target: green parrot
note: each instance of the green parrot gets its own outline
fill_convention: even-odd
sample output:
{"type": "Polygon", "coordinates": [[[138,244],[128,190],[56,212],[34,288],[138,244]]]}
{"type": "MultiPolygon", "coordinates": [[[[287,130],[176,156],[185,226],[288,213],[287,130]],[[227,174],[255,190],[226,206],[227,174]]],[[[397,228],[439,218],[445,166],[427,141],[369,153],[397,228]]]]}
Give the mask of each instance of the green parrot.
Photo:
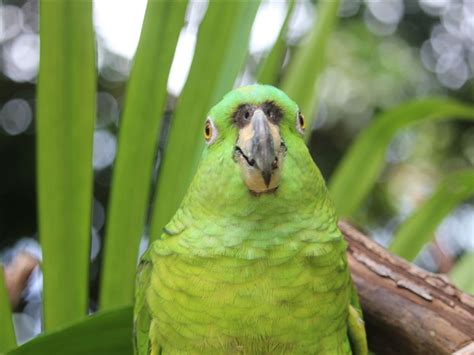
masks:
{"type": "Polygon", "coordinates": [[[205,148],[196,174],[179,209],[163,230],[161,237],[152,243],[143,256],[137,274],[134,317],[135,354],[367,354],[367,344],[362,314],[348,267],[345,242],[336,224],[337,218],[322,176],[312,160],[303,138],[305,121],[297,105],[282,90],[266,85],[251,85],[231,91],[210,111],[204,126],[205,148]]]}

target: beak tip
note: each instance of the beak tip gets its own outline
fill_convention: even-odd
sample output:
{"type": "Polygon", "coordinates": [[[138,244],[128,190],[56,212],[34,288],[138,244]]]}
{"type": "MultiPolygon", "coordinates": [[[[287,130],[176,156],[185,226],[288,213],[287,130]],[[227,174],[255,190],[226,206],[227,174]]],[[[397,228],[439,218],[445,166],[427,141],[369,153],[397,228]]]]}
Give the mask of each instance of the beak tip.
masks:
{"type": "Polygon", "coordinates": [[[272,173],[267,171],[262,171],[262,176],[265,184],[268,189],[269,186],[271,181],[272,175],[272,173]]]}

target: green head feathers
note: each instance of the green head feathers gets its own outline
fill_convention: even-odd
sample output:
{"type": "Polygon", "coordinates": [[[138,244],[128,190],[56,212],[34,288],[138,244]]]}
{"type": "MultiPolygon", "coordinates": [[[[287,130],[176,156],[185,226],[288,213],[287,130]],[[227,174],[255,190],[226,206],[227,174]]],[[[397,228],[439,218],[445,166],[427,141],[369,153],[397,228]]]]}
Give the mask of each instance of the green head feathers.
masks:
{"type": "Polygon", "coordinates": [[[283,118],[279,125],[284,134],[291,134],[297,137],[302,137],[302,130],[304,130],[304,120],[302,129],[297,130],[299,108],[297,104],[293,101],[282,91],[270,85],[260,85],[256,84],[239,88],[230,92],[217,104],[209,111],[209,116],[213,121],[218,129],[223,130],[223,135],[219,138],[225,139],[229,131],[235,131],[235,126],[233,118],[235,111],[239,106],[246,105],[253,105],[257,106],[266,103],[272,103],[278,107],[283,113],[283,118]]]}
{"type": "Polygon", "coordinates": [[[183,204],[185,206],[188,200],[201,204],[203,208],[213,213],[236,217],[253,215],[257,218],[266,218],[270,215],[289,213],[287,209],[297,205],[300,212],[315,210],[315,203],[325,202],[327,193],[324,182],[308,151],[303,138],[304,119],[296,103],[280,90],[269,85],[251,85],[231,91],[216,105],[210,111],[205,125],[204,136],[207,142],[198,170],[183,204]]]}

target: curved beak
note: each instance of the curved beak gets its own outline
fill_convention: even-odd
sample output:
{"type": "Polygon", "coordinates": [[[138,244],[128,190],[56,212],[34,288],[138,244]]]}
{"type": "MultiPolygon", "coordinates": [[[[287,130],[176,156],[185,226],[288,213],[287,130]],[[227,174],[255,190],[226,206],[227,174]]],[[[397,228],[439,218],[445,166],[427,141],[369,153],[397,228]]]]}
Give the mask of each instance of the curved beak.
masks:
{"type": "Polygon", "coordinates": [[[283,156],[282,144],[278,126],[270,121],[261,109],[256,109],[248,124],[240,129],[239,136],[235,149],[237,161],[241,164],[244,181],[250,190],[258,193],[273,190],[278,186],[279,180],[279,169],[283,156]]]}
{"type": "Polygon", "coordinates": [[[251,156],[255,160],[256,166],[261,172],[265,185],[269,186],[274,164],[276,158],[275,149],[274,138],[272,135],[268,120],[262,110],[256,110],[252,118],[251,122],[253,133],[253,135],[250,148],[251,156]]]}

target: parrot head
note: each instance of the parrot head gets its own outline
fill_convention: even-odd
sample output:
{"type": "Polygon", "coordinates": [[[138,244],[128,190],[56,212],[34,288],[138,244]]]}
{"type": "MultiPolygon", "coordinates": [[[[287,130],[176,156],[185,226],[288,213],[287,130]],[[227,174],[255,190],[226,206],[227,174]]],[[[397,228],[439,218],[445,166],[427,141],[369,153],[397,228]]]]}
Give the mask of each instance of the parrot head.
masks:
{"type": "Polygon", "coordinates": [[[302,153],[307,159],[309,155],[306,149],[303,138],[305,126],[305,120],[298,107],[284,92],[272,86],[256,84],[239,88],[230,92],[215,106],[211,110],[205,123],[204,134],[207,145],[207,157],[213,157],[215,162],[231,159],[235,169],[239,171],[241,182],[253,195],[272,194],[279,188],[285,175],[289,175],[285,168],[288,159],[299,159],[302,153]]]}

